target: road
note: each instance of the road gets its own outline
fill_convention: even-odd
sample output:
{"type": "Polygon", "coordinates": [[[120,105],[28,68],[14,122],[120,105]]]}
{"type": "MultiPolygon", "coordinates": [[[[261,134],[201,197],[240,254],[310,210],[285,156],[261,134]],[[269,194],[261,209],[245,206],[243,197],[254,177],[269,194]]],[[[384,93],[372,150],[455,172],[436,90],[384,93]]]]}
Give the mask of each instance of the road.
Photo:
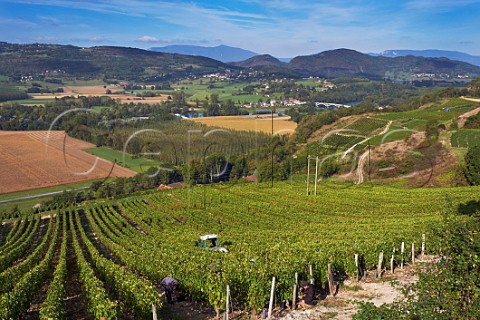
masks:
{"type": "Polygon", "coordinates": [[[74,189],[63,190],[51,192],[40,194],[28,196],[19,197],[10,199],[2,200],[0,200],[0,204],[2,203],[6,203],[24,200],[30,199],[47,196],[53,195],[60,194],[64,192],[74,191],[85,190],[91,187],[87,186],[87,187],[83,187],[74,189]]]}

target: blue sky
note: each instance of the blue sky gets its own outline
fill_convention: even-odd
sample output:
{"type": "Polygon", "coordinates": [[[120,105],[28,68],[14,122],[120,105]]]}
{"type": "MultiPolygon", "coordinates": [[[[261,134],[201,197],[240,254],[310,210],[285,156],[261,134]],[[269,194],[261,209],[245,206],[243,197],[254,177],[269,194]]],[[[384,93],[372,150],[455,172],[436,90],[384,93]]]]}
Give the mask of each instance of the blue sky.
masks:
{"type": "Polygon", "coordinates": [[[19,43],[53,43],[83,46],[110,45],[144,48],[174,44],[189,44],[211,46],[222,44],[241,47],[260,53],[269,53],[278,57],[289,57],[314,53],[337,48],[349,48],[364,52],[380,52],[387,49],[440,49],[461,51],[480,56],[480,0],[411,0],[397,1],[391,0],[373,1],[341,0],[337,1],[285,0],[220,0],[216,1],[196,0],[185,1],[117,0],[0,0],[0,41],[19,43]]]}

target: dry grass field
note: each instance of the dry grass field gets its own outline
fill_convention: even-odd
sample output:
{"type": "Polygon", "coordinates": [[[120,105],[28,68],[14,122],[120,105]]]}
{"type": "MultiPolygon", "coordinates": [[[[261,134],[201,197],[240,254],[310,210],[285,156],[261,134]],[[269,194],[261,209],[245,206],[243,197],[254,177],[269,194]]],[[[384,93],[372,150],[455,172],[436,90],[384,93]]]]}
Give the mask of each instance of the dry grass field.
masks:
{"type": "Polygon", "coordinates": [[[114,85],[107,85],[105,89],[101,84],[96,86],[67,86],[63,87],[64,91],[63,93],[53,94],[42,94],[32,95],[33,99],[47,99],[49,98],[54,99],[55,97],[59,98],[67,96],[75,96],[79,95],[84,96],[107,96],[113,99],[119,99],[121,103],[128,103],[132,102],[136,103],[155,104],[160,103],[167,100],[168,95],[163,95],[155,97],[151,97],[141,98],[129,93],[124,93],[120,94],[115,92],[124,92],[124,88],[114,85]],[[106,94],[106,89],[111,90],[112,94],[106,94]]]}
{"type": "MultiPolygon", "coordinates": [[[[193,118],[190,120],[210,126],[218,127],[242,131],[252,131],[268,133],[272,134],[272,119],[270,115],[262,115],[258,116],[225,116],[209,117],[193,118]]],[[[278,117],[280,116],[274,116],[273,121],[273,133],[277,135],[293,134],[293,133],[297,126],[296,122],[289,121],[290,117],[286,116],[278,117]]]]}
{"type": "Polygon", "coordinates": [[[121,177],[130,177],[135,175],[136,173],[106,160],[98,158],[82,150],[96,146],[89,143],[69,137],[62,131],[55,131],[48,133],[48,131],[34,131],[22,132],[0,131],[0,194],[73,183],[104,178],[108,176],[121,177]]]}

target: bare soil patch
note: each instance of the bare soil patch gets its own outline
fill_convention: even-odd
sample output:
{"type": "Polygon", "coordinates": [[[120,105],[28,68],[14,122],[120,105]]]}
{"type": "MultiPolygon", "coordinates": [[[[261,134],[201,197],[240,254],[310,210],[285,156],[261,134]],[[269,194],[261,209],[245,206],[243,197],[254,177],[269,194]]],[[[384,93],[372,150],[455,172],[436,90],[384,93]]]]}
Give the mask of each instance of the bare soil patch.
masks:
{"type": "Polygon", "coordinates": [[[459,116],[457,119],[458,128],[463,128],[468,117],[478,114],[480,111],[480,107],[478,107],[474,109],[459,116]]]}
{"type": "Polygon", "coordinates": [[[104,178],[109,176],[118,177],[131,177],[137,173],[85,152],[83,149],[95,147],[94,145],[80,140],[69,137],[62,131],[29,131],[25,132],[19,131],[13,132],[3,130],[0,134],[0,194],[68,184],[104,178]]]}
{"type": "MultiPolygon", "coordinates": [[[[333,319],[342,320],[351,319],[353,315],[357,312],[357,302],[371,302],[377,306],[403,301],[404,297],[401,291],[405,286],[417,282],[418,278],[416,266],[407,265],[403,270],[399,268],[392,274],[387,270],[382,279],[374,280],[371,274],[364,280],[357,282],[350,280],[346,280],[340,287],[338,293],[334,296],[329,295],[319,301],[315,307],[310,309],[291,311],[287,309],[282,311],[277,311],[277,315],[276,319],[295,320],[306,319],[333,319]]],[[[430,263],[430,257],[426,256],[424,257],[419,257],[418,264],[430,263]]]]}

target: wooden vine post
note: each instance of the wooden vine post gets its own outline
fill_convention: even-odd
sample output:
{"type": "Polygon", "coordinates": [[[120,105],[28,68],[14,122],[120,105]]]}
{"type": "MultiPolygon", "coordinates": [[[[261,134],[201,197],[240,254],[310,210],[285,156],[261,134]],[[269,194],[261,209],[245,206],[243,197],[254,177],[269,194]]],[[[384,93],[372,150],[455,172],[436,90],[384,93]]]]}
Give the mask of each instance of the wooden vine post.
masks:
{"type": "Polygon", "coordinates": [[[298,272],[295,272],[295,282],[293,288],[292,307],[291,305],[292,310],[295,310],[296,306],[297,293],[298,283],[298,272]]]}
{"type": "Polygon", "coordinates": [[[422,234],[422,240],[421,255],[424,256],[425,254],[425,249],[426,235],[424,234],[422,234]]]}
{"type": "Polygon", "coordinates": [[[392,275],[394,272],[394,254],[393,252],[391,257],[390,264],[390,268],[392,275]]]}
{"type": "Polygon", "coordinates": [[[230,296],[230,289],[228,284],[226,287],[226,313],[225,320],[228,320],[229,318],[230,296]]]}
{"type": "Polygon", "coordinates": [[[383,252],[380,252],[379,257],[377,269],[377,273],[379,278],[381,277],[383,264],[383,252]]]}
{"type": "Polygon", "coordinates": [[[360,279],[359,260],[358,262],[358,258],[359,258],[358,254],[355,254],[354,257],[355,257],[356,273],[355,277],[356,281],[359,281],[360,279]]]}
{"type": "Polygon", "coordinates": [[[153,320],[157,320],[157,315],[156,304],[154,303],[152,303],[152,310],[153,320]]]}
{"type": "Polygon", "coordinates": [[[331,268],[331,264],[328,264],[328,276],[327,274],[329,286],[329,291],[332,296],[335,294],[334,284],[333,275],[331,268]]]}
{"type": "Polygon", "coordinates": [[[271,292],[270,297],[268,313],[268,319],[271,319],[272,317],[273,305],[274,301],[275,287],[275,277],[273,277],[272,280],[271,292]]]}
{"type": "Polygon", "coordinates": [[[404,242],[402,242],[401,247],[401,268],[403,271],[404,267],[404,253],[405,247],[404,242]]]}
{"type": "Polygon", "coordinates": [[[415,265],[415,245],[416,244],[412,243],[412,249],[411,253],[412,257],[411,256],[412,260],[412,264],[415,265]]]}

